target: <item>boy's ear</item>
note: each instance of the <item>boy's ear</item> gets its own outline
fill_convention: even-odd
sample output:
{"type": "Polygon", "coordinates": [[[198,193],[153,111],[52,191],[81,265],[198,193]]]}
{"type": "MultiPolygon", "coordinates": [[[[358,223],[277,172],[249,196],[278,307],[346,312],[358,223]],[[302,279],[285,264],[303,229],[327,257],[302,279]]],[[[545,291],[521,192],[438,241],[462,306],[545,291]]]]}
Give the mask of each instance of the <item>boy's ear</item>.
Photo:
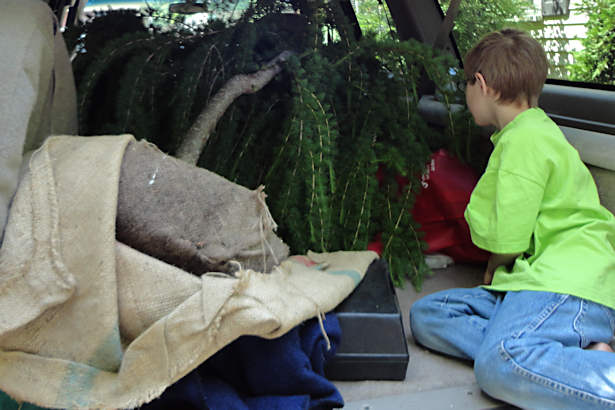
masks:
{"type": "Polygon", "coordinates": [[[478,84],[479,84],[480,88],[481,94],[485,97],[490,94],[494,95],[494,97],[497,93],[490,87],[486,84],[486,80],[482,74],[477,72],[476,74],[475,72],[475,79],[478,84]]]}
{"type": "Polygon", "coordinates": [[[475,73],[475,79],[478,84],[479,84],[480,90],[482,95],[485,96],[488,94],[488,90],[489,88],[486,83],[484,76],[480,73],[476,72],[478,73],[475,73]]]}

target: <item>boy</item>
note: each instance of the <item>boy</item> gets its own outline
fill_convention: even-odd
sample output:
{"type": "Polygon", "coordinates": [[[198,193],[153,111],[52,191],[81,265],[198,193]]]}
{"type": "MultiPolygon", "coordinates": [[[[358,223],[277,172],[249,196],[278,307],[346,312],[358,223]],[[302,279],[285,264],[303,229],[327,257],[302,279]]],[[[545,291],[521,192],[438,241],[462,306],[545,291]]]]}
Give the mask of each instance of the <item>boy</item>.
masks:
{"type": "Polygon", "coordinates": [[[465,57],[467,83],[466,100],[477,125],[495,125],[498,130],[491,137],[494,147],[486,170],[475,188],[465,213],[475,245],[492,252],[485,274],[485,286],[472,289],[451,289],[427,296],[415,303],[410,312],[410,323],[415,339],[426,347],[461,358],[473,360],[476,378],[483,390],[491,396],[526,409],[615,409],[615,356],[609,347],[615,328],[615,217],[600,205],[595,183],[573,147],[568,144],[560,130],[536,104],[546,78],[548,65],[544,50],[534,39],[520,30],[506,29],[486,35],[465,57]]]}

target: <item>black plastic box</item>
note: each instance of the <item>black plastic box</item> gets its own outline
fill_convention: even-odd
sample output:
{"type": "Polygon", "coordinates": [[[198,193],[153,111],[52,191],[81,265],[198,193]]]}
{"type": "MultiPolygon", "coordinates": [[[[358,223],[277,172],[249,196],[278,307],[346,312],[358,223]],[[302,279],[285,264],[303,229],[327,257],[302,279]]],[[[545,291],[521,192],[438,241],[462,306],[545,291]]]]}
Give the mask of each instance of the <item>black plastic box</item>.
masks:
{"type": "Polygon", "coordinates": [[[370,380],[405,380],[409,357],[403,327],[402,316],[386,262],[382,258],[373,262],[368,269],[364,278],[351,295],[347,298],[335,309],[342,331],[342,340],[335,357],[325,368],[325,374],[329,380],[347,381],[370,380]]]}

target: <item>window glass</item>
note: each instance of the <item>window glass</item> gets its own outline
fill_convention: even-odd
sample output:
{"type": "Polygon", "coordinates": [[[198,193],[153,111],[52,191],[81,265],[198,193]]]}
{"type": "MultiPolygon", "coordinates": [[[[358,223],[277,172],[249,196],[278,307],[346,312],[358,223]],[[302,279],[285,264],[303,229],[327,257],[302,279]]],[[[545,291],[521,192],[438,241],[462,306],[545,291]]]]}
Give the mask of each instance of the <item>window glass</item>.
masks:
{"type": "Polygon", "coordinates": [[[144,9],[150,9],[155,11],[154,15],[161,17],[156,21],[150,21],[149,24],[171,24],[176,21],[187,26],[210,23],[215,20],[219,20],[226,21],[238,18],[246,10],[249,5],[249,0],[236,0],[232,1],[216,0],[207,1],[203,0],[191,2],[184,0],[88,0],[84,12],[85,18],[93,18],[96,11],[103,11],[111,9],[131,9],[135,10],[144,9]]]}
{"type": "Polygon", "coordinates": [[[392,38],[394,30],[394,24],[385,2],[381,0],[351,0],[362,32],[368,35],[373,35],[379,38],[385,37],[392,38]]]}
{"type": "MultiPolygon", "coordinates": [[[[483,35],[490,31],[512,26],[521,28],[529,32],[544,46],[551,64],[548,78],[615,85],[615,0],[462,0],[453,33],[460,52],[462,56],[483,35]]],[[[439,0],[442,8],[446,13],[450,0],[439,0]]]]}
{"type": "MultiPolygon", "coordinates": [[[[602,84],[615,85],[615,0],[462,0],[453,33],[460,55],[464,56],[471,46],[486,33],[506,27],[519,27],[531,33],[544,47],[551,63],[549,78],[602,84]]],[[[393,21],[384,0],[351,0],[362,31],[366,34],[391,38],[394,28],[393,21]]],[[[183,19],[185,24],[196,24],[214,19],[225,20],[242,12],[247,6],[249,0],[234,1],[232,8],[222,7],[223,1],[216,0],[207,2],[210,9],[207,13],[199,13],[183,19]]],[[[85,12],[106,8],[152,6],[166,11],[171,0],[89,0],[85,12]]],[[[438,0],[445,14],[451,0],[438,0]]],[[[184,0],[175,0],[180,4],[184,0]]]]}
{"type": "MultiPolygon", "coordinates": [[[[468,50],[484,35],[492,31],[499,30],[505,27],[518,26],[518,22],[523,20],[526,15],[532,14],[535,7],[531,0],[461,0],[459,10],[453,30],[454,37],[461,56],[465,56],[468,50]]],[[[449,6],[451,0],[439,0],[442,9],[445,13],[449,6]]]]}

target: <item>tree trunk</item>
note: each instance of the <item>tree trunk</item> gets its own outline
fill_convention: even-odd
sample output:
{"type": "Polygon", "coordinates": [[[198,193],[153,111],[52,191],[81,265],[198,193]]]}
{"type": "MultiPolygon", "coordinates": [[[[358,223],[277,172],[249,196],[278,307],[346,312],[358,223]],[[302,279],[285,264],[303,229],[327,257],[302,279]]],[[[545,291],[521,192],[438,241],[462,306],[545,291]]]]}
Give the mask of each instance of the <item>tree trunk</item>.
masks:
{"type": "Polygon", "coordinates": [[[284,62],[294,53],[287,50],[281,53],[267,64],[264,68],[253,74],[243,74],[235,76],[225,83],[203,110],[196,119],[193,125],[189,130],[177,151],[175,156],[179,159],[191,164],[196,165],[203,149],[211,133],[214,129],[218,121],[233,101],[242,94],[251,94],[261,89],[266,85],[278,74],[282,71],[284,62]]]}

